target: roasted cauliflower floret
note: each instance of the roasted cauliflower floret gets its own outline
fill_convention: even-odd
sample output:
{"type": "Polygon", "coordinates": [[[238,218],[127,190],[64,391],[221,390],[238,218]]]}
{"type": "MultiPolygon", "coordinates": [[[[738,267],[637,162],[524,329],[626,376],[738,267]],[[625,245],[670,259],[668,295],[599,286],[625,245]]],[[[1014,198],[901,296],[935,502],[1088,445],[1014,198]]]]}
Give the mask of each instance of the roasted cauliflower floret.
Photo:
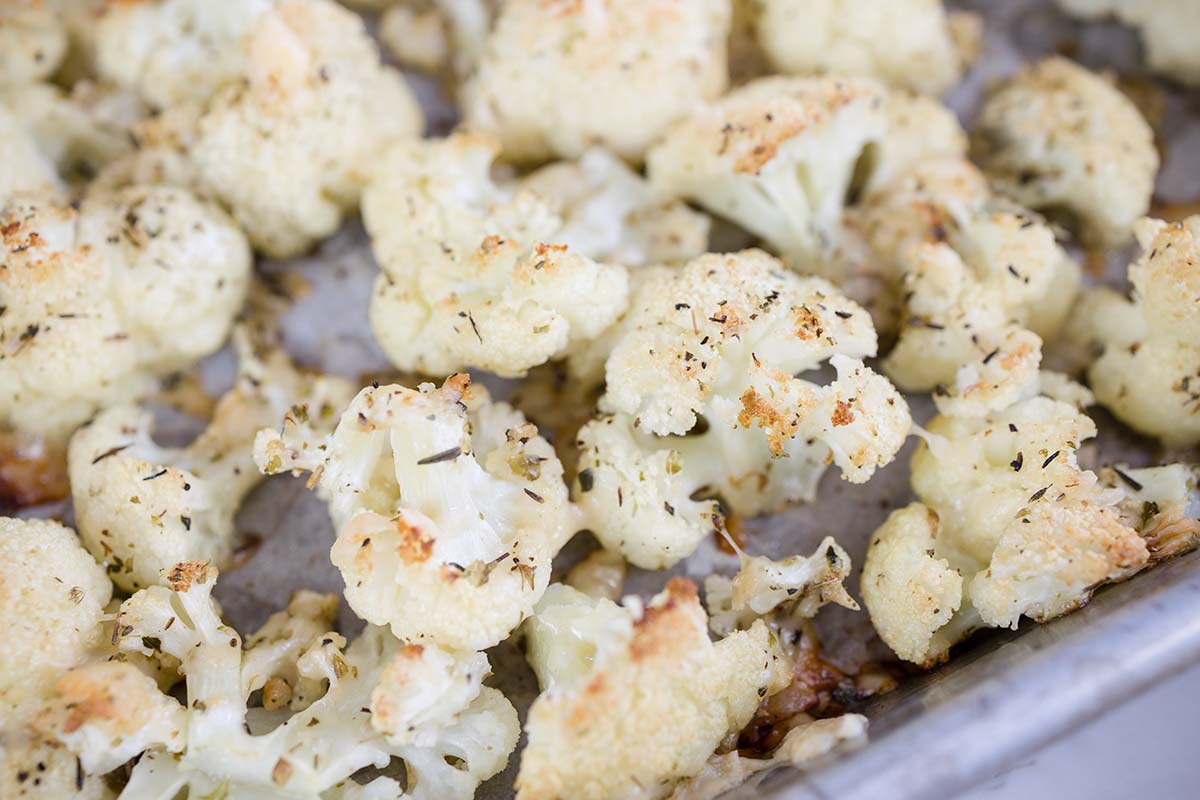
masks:
{"type": "Polygon", "coordinates": [[[572,0],[515,0],[502,4],[485,43],[475,72],[459,91],[464,123],[470,129],[497,135],[507,160],[536,161],[557,157],[577,158],[593,145],[601,144],[627,160],[638,161],[671,122],[689,113],[696,104],[717,97],[727,86],[726,43],[730,20],[729,0],[604,0],[582,3],[572,0]]]}
{"type": "Polygon", "coordinates": [[[81,546],[74,532],[59,523],[48,520],[25,520],[0,517],[0,614],[12,637],[0,653],[0,693],[24,681],[35,684],[47,673],[52,674],[76,665],[94,648],[101,644],[100,618],[111,596],[112,587],[104,571],[81,546]]]}
{"type": "Polygon", "coordinates": [[[709,626],[719,635],[750,628],[754,620],[771,614],[781,621],[813,618],[824,604],[833,603],[858,611],[858,605],[843,586],[850,570],[850,557],[832,537],[825,537],[811,556],[796,555],[779,561],[760,556],[749,556],[739,551],[740,567],[733,579],[716,573],[705,579],[706,604],[710,613],[709,626]]]}
{"type": "Polygon", "coordinates": [[[65,193],[65,187],[57,172],[55,162],[40,149],[38,140],[24,119],[0,102],[0,202],[5,202],[14,195],[34,193],[50,196],[59,196],[65,193]]]}
{"type": "Polygon", "coordinates": [[[220,198],[229,207],[257,249],[274,258],[297,256],[339,227],[344,213],[356,207],[363,187],[374,168],[374,160],[391,140],[419,135],[423,124],[419,108],[399,73],[383,66],[376,47],[357,15],[329,1],[286,0],[260,16],[246,39],[246,80],[226,85],[210,100],[200,121],[191,156],[202,190],[220,198]]]}
{"type": "Polygon", "coordinates": [[[253,691],[267,684],[256,649],[274,646],[268,637],[244,652],[237,632],[222,624],[210,595],[217,571],[204,562],[183,562],[164,575],[168,584],[140,591],[121,606],[118,649],[135,653],[166,652],[178,658],[188,686],[186,706],[159,691],[152,681],[120,661],[90,665],[70,672],[58,682],[58,698],[43,724],[79,755],[86,770],[102,773],[141,753],[125,791],[131,796],[153,788],[157,795],[173,796],[186,787],[191,797],[226,791],[231,796],[319,796],[351,785],[350,776],[363,767],[386,768],[394,758],[402,760],[408,774],[406,792],[390,777],[378,776],[361,790],[371,797],[470,798],[479,783],[502,769],[520,733],[515,710],[497,690],[480,685],[488,666],[483,655],[451,656],[428,645],[404,645],[379,628],[369,628],[344,653],[342,636],[329,632],[313,635],[298,653],[293,650],[276,662],[292,661],[299,677],[328,688],[268,732],[252,733],[246,702],[253,691]]]}
{"type": "MultiPolygon", "coordinates": [[[[818,0],[762,0],[757,23],[758,39],[769,60],[783,73],[829,73],[877,78],[888,83],[931,94],[942,94],[960,80],[971,49],[962,52],[941,0],[818,0]]],[[[960,16],[954,22],[964,34],[978,25],[960,16]]]]}
{"type": "Polygon", "coordinates": [[[1129,577],[1149,563],[1148,546],[1139,533],[1124,522],[1117,506],[1122,496],[1101,487],[1094,473],[1079,468],[1074,454],[1080,443],[1096,434],[1095,424],[1073,406],[1044,397],[1034,397],[987,416],[968,418],[938,417],[929,424],[930,442],[921,445],[912,460],[912,485],[920,502],[894,513],[870,541],[862,581],[863,599],[882,638],[904,659],[928,666],[944,659],[950,646],[978,626],[1015,627],[1023,615],[1042,623],[1084,605],[1097,586],[1129,577]]]}
{"type": "Polygon", "coordinates": [[[59,66],[67,51],[68,43],[67,31],[60,19],[53,4],[47,0],[13,0],[0,7],[0,86],[35,82],[49,78],[59,66]]]}
{"type": "Polygon", "coordinates": [[[57,800],[69,797],[85,800],[110,796],[100,779],[79,772],[74,756],[52,740],[41,735],[33,726],[42,703],[61,673],[98,652],[103,643],[102,615],[113,590],[111,583],[71,530],[53,521],[0,518],[0,621],[11,634],[0,655],[0,797],[57,800]]]}
{"type": "Polygon", "coordinates": [[[378,37],[401,65],[432,73],[439,73],[456,83],[472,73],[483,53],[494,15],[502,0],[402,0],[392,3],[387,0],[381,4],[388,6],[379,19],[378,37]]]}
{"type": "Polygon", "coordinates": [[[390,624],[395,635],[408,640],[430,640],[458,650],[477,650],[497,644],[527,616],[547,586],[553,557],[579,526],[562,479],[562,468],[550,445],[510,406],[491,402],[485,391],[462,374],[448,379],[440,390],[427,383],[417,391],[397,386],[364,389],[346,410],[332,436],[321,436],[293,416],[285,419],[283,429],[261,432],[255,446],[256,461],[267,472],[311,470],[319,493],[328,500],[338,536],[330,555],[345,578],[347,600],[360,616],[375,624],[390,624]]]}
{"type": "Polygon", "coordinates": [[[183,190],[166,187],[137,187],[89,196],[77,211],[43,196],[23,196],[9,201],[0,220],[3,266],[0,270],[0,303],[7,311],[0,319],[0,426],[52,438],[63,438],[98,409],[141,398],[153,390],[160,377],[190,365],[221,347],[245,296],[251,267],[251,253],[243,235],[224,213],[183,190]]]}
{"type": "Polygon", "coordinates": [[[225,84],[240,80],[249,69],[243,41],[254,29],[261,15],[276,4],[271,0],[154,0],[150,2],[109,3],[97,22],[94,38],[96,69],[102,78],[135,89],[149,102],[160,109],[191,102],[204,102],[225,84]]]}
{"type": "Polygon", "coordinates": [[[1200,543],[1200,464],[1170,464],[1169,465],[1136,469],[1125,466],[1106,468],[1099,472],[1101,483],[1122,492],[1125,496],[1117,507],[1126,524],[1136,529],[1146,542],[1152,564],[1197,548],[1200,543]]]}
{"type": "Polygon", "coordinates": [[[300,374],[280,348],[258,348],[244,327],[234,334],[242,364],[238,384],[219,401],[207,429],[186,448],[164,448],[152,441],[153,413],[135,406],[124,405],[107,409],[73,436],[69,452],[70,476],[76,519],[83,540],[96,559],[107,566],[114,581],[129,592],[155,584],[162,571],[182,560],[224,561],[230,554],[234,535],[234,517],[244,497],[263,479],[253,460],[252,444],[259,429],[275,424],[291,407],[312,409],[310,423],[331,431],[337,412],[354,396],[351,384],[341,379],[300,374]]]}
{"type": "Polygon", "coordinates": [[[607,389],[599,404],[603,415],[581,429],[576,497],[599,540],[643,568],[662,568],[688,555],[703,536],[722,524],[718,501],[728,510],[743,515],[771,512],[790,502],[811,499],[827,462],[837,463],[846,479],[860,484],[893,458],[907,434],[911,420],[905,402],[887,381],[858,360],[875,353],[875,333],[867,313],[820,278],[800,278],[760,250],[702,257],[680,270],[663,269],[645,275],[621,324],[606,364],[607,389]],[[818,368],[828,360],[838,375],[825,385],[791,376],[818,368]]]}
{"type": "MultiPolygon", "coordinates": [[[[375,255],[382,269],[371,304],[371,324],[388,358],[401,369],[442,376],[472,366],[511,377],[564,354],[599,335],[623,310],[627,297],[627,280],[622,266],[598,263],[559,242],[558,233],[576,235],[546,203],[527,191],[514,194],[492,182],[488,171],[496,151],[494,142],[486,137],[458,135],[445,140],[401,143],[389,152],[364,196],[363,213],[375,255]]],[[[618,243],[623,236],[624,219],[611,219],[618,243]]],[[[599,241],[585,242],[604,250],[599,241]]]]}
{"type": "Polygon", "coordinates": [[[1072,315],[1068,333],[1087,354],[1100,353],[1087,369],[1087,378],[1099,402],[1132,428],[1162,440],[1168,447],[1186,447],[1200,443],[1200,216],[1192,216],[1181,222],[1171,223],[1145,218],[1136,225],[1136,235],[1144,253],[1128,270],[1134,293],[1128,300],[1108,288],[1090,289],[1072,315]]]}
{"type": "Polygon", "coordinates": [[[787,670],[772,634],[761,622],[716,642],[709,640],[705,617],[692,582],[677,578],[669,582],[665,591],[645,605],[622,608],[604,599],[591,600],[562,585],[546,595],[527,631],[536,669],[547,686],[531,707],[526,725],[528,739],[516,784],[519,800],[568,797],[584,800],[617,797],[663,798],[669,795],[676,783],[700,772],[723,739],[747,723],[762,699],[784,687],[788,680],[787,670]],[[542,662],[537,655],[594,646],[586,664],[570,664],[567,675],[557,674],[555,662],[542,662]],[[560,605],[569,610],[544,626],[540,621],[560,605]],[[663,736],[664,730],[688,731],[686,736],[663,736]],[[624,618],[624,630],[616,630],[619,618],[624,618]],[[606,622],[597,636],[598,619],[606,622]]]}
{"type": "Polygon", "coordinates": [[[844,201],[855,180],[856,169],[874,143],[883,138],[886,128],[883,88],[872,82],[858,79],[769,77],[750,82],[715,102],[702,106],[670,128],[646,156],[650,181],[663,196],[687,198],[736,223],[761,238],[796,270],[830,273],[830,258],[838,241],[844,201]]]}
{"type": "Polygon", "coordinates": [[[606,150],[593,147],[576,162],[556,162],[524,177],[518,185],[521,190],[531,192],[550,207],[562,220],[562,228],[554,235],[556,241],[593,259],[616,262],[629,267],[683,262],[707,252],[711,219],[680,201],[658,202],[648,183],[618,158],[606,150]]]}
{"type": "Polygon", "coordinates": [[[1067,212],[1086,242],[1106,248],[1117,247],[1129,239],[1134,222],[1148,210],[1159,162],[1152,130],[1133,103],[1108,81],[1065,58],[1053,57],[1034,64],[994,90],[985,101],[976,125],[975,151],[989,177],[1001,191],[1031,209],[1067,212]]]}
{"type": "Polygon", "coordinates": [[[1182,82],[1193,85],[1200,84],[1200,55],[1194,45],[1196,32],[1200,25],[1200,9],[1189,0],[1058,0],[1059,4],[1070,13],[1087,18],[1097,18],[1112,15],[1125,24],[1138,29],[1142,40],[1146,60],[1153,69],[1182,82]]]}

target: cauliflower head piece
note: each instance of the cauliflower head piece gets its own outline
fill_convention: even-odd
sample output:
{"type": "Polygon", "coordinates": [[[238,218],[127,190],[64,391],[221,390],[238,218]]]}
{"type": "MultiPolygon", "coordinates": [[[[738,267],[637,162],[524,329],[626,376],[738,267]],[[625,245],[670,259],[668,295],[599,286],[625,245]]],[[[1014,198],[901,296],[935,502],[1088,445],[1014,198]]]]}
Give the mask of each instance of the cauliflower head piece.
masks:
{"type": "Polygon", "coordinates": [[[662,196],[688,198],[761,238],[793,267],[806,272],[829,273],[845,200],[874,143],[885,137],[887,118],[883,108],[886,92],[871,80],[826,77],[804,78],[774,76],[755,80],[700,108],[672,126],[647,154],[647,170],[651,183],[662,196]]]}
{"type": "Polygon", "coordinates": [[[762,0],[757,22],[757,38],[769,61],[783,73],[828,73],[869,77],[929,94],[942,94],[958,82],[971,56],[971,47],[960,48],[959,36],[965,37],[964,45],[969,45],[976,23],[963,15],[947,15],[941,0],[869,0],[865,3],[855,0],[762,0]]]}
{"type": "Polygon", "coordinates": [[[566,797],[598,800],[611,797],[664,798],[680,782],[700,772],[724,738],[740,730],[750,719],[762,699],[782,689],[790,679],[776,640],[762,622],[713,643],[708,636],[705,615],[692,582],[677,578],[643,608],[640,603],[622,607],[557,584],[542,600],[538,614],[526,624],[530,655],[544,689],[530,709],[526,725],[528,738],[516,783],[519,800],[566,797]],[[582,651],[580,660],[560,666],[563,651],[582,651]],[[672,731],[688,731],[686,736],[663,735],[672,731]]]}
{"type": "Polygon", "coordinates": [[[796,555],[777,561],[761,556],[749,556],[739,550],[740,569],[732,578],[718,574],[708,576],[704,583],[710,628],[718,635],[727,635],[733,631],[749,629],[755,620],[770,615],[772,624],[783,625],[795,620],[812,619],[823,606],[832,603],[854,610],[860,608],[843,586],[852,566],[848,554],[832,537],[825,537],[811,556],[796,555]]]}
{"type": "Polygon", "coordinates": [[[515,0],[501,4],[481,51],[475,70],[458,92],[464,123],[468,129],[492,133],[501,141],[505,158],[526,163],[557,157],[576,158],[597,143],[629,161],[640,161],[646,150],[672,122],[688,114],[697,103],[717,98],[727,85],[726,44],[731,14],[728,0],[599,0],[583,3],[572,0],[515,0]]]}
{"type": "Polygon", "coordinates": [[[222,623],[211,595],[217,571],[205,562],[181,562],[165,574],[166,585],[141,590],[123,604],[118,621],[118,649],[132,653],[165,652],[179,659],[186,682],[186,705],[159,691],[153,681],[122,661],[89,664],[68,673],[57,683],[58,697],[43,724],[77,755],[88,772],[105,772],[141,754],[122,796],[173,796],[185,788],[193,796],[222,791],[239,796],[331,797],[352,791],[351,775],[366,767],[385,768],[398,758],[407,772],[407,791],[386,774],[376,777],[354,796],[409,798],[471,798],[477,785],[503,768],[520,732],[515,711],[499,691],[482,685],[488,663],[482,654],[452,655],[428,645],[405,644],[371,626],[350,646],[334,632],[311,633],[327,620],[333,599],[307,594],[294,599],[285,618],[273,618],[245,649],[238,633],[222,623]],[[284,718],[253,733],[260,720],[246,705],[252,693],[266,686],[281,675],[294,674],[313,694],[294,693],[284,718]]]}
{"type": "Polygon", "coordinates": [[[431,383],[414,390],[394,385],[364,389],[346,409],[332,435],[320,435],[293,415],[286,418],[282,429],[261,432],[255,445],[256,463],[267,472],[310,470],[319,494],[327,500],[338,535],[330,556],[345,578],[347,600],[358,615],[374,624],[389,625],[397,636],[412,641],[432,641],[457,650],[486,648],[502,641],[530,612],[548,584],[553,556],[580,526],[553,449],[519,413],[503,403],[492,403],[482,387],[472,386],[467,375],[457,375],[436,390],[431,383]]]}
{"type": "Polygon", "coordinates": [[[16,0],[4,4],[0,11],[0,85],[15,85],[32,83],[50,78],[65,57],[68,47],[68,32],[57,14],[54,5],[46,0],[16,0]]]}
{"type": "Polygon", "coordinates": [[[221,210],[173,187],[133,187],[89,196],[77,210],[44,196],[25,195],[10,200],[0,216],[3,268],[0,272],[0,305],[8,310],[0,320],[0,426],[61,440],[96,410],[149,395],[161,377],[193,364],[221,347],[246,296],[252,257],[244,236],[221,210]]]}
{"type": "Polygon", "coordinates": [[[329,0],[283,0],[259,16],[245,39],[246,79],[226,85],[210,99],[200,120],[190,157],[203,188],[228,206],[258,250],[279,259],[300,255],[339,226],[345,212],[355,208],[378,155],[391,140],[419,135],[424,124],[416,101],[399,73],[381,64],[378,51],[359,16],[329,0]]]}
{"type": "Polygon", "coordinates": [[[156,0],[154,2],[110,3],[99,17],[93,36],[96,70],[103,79],[133,88],[156,108],[168,108],[191,102],[204,102],[224,85],[240,80],[249,71],[243,41],[253,31],[261,15],[276,5],[272,0],[156,0]]]}
{"type": "Polygon", "coordinates": [[[1141,38],[1146,59],[1152,69],[1189,85],[1200,85],[1200,56],[1193,45],[1195,32],[1200,25],[1200,10],[1188,0],[1058,0],[1058,4],[1071,14],[1090,19],[1112,16],[1125,24],[1137,29],[1141,38]]]}
{"type": "Polygon", "coordinates": [[[1100,353],[1087,367],[1087,379],[1099,402],[1130,427],[1163,441],[1169,447],[1183,448],[1200,443],[1200,216],[1193,216],[1174,224],[1147,218],[1136,224],[1136,235],[1143,254],[1128,268],[1134,296],[1128,299],[1107,288],[1090,289],[1071,316],[1069,337],[1079,342],[1088,354],[1100,353]]]}
{"type": "Polygon", "coordinates": [[[912,460],[912,483],[919,502],[896,511],[871,539],[862,575],[862,597],[881,636],[903,659],[927,666],[945,659],[949,647],[977,627],[1015,627],[1023,615],[1042,623],[1085,605],[1096,587],[1129,577],[1152,562],[1147,543],[1137,530],[1127,524],[1119,508],[1123,492],[1105,488],[1094,473],[1080,468],[1074,455],[1081,442],[1096,435],[1095,423],[1072,405],[1038,395],[983,417],[938,417],[929,424],[930,440],[919,447],[912,460]]]}
{"type": "Polygon", "coordinates": [[[67,797],[91,800],[110,796],[102,781],[78,770],[74,756],[52,739],[41,734],[34,725],[41,706],[57,678],[68,669],[99,652],[104,642],[102,619],[113,589],[103,570],[82,547],[73,530],[51,520],[0,518],[0,620],[11,633],[11,639],[0,652],[0,787],[0,797],[54,800],[67,797]]]}
{"type": "Polygon", "coordinates": [[[164,570],[183,560],[225,561],[232,551],[235,516],[243,500],[263,479],[254,462],[252,445],[259,430],[276,422],[291,408],[312,408],[310,422],[331,431],[338,412],[355,394],[350,384],[342,379],[302,374],[279,347],[257,345],[245,325],[234,332],[241,363],[238,384],[221,398],[205,431],[186,448],[167,448],[153,442],[153,412],[128,404],[107,409],[73,435],[68,456],[75,517],[84,543],[120,587],[130,592],[155,584],[164,570]]]}
{"type": "MultiPolygon", "coordinates": [[[[363,211],[374,253],[383,270],[371,301],[371,325],[388,358],[401,369],[443,376],[471,366],[514,377],[551,359],[561,357],[602,333],[622,313],[628,296],[625,268],[615,264],[600,264],[559,242],[558,233],[577,236],[547,204],[530,192],[511,193],[491,180],[489,169],[497,147],[490,138],[466,134],[444,140],[401,143],[390,150],[364,196],[363,211]]],[[[609,218],[619,241],[625,221],[609,218]]]]}
{"type": "Polygon", "coordinates": [[[1033,64],[988,94],[975,127],[975,151],[990,180],[1005,194],[1034,210],[1066,212],[1085,242],[1105,248],[1117,247],[1129,240],[1134,222],[1148,210],[1159,162],[1153,131],[1132,102],[1107,80],[1066,59],[1055,56],[1033,64]]]}
{"type": "Polygon", "coordinates": [[[384,45],[401,65],[430,73],[436,73],[456,85],[473,72],[486,47],[488,34],[501,0],[387,0],[366,0],[358,5],[386,6],[379,20],[377,32],[384,45]]]}
{"type": "Polygon", "coordinates": [[[643,568],[663,568],[687,556],[705,535],[722,525],[721,507],[743,516],[773,511],[788,503],[812,499],[817,482],[830,460],[839,466],[845,479],[861,484],[892,460],[908,433],[911,421],[906,403],[888,381],[860,361],[875,352],[876,335],[868,313],[821,278],[800,278],[761,250],[703,256],[681,269],[645,272],[606,362],[607,388],[599,403],[603,415],[585,425],[577,436],[580,453],[575,495],[599,541],[643,568]],[[838,376],[825,384],[792,376],[820,368],[827,360],[838,376]]]}

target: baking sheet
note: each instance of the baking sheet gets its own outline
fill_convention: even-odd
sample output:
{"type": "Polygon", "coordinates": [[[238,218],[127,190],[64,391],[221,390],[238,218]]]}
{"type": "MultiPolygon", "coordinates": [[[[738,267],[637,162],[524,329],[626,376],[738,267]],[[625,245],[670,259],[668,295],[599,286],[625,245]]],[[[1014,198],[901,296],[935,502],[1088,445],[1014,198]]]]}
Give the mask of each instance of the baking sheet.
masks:
{"type": "MultiPolygon", "coordinates": [[[[872,728],[868,745],[802,777],[791,771],[768,776],[761,789],[743,789],[738,797],[935,797],[989,776],[1005,759],[1018,757],[1200,654],[1200,555],[1192,555],[1140,576],[1128,585],[1104,591],[1089,608],[1050,625],[1023,624],[1019,632],[982,635],[960,649],[949,666],[914,680],[867,706],[872,728]]],[[[248,559],[239,569],[224,572],[215,592],[229,621],[242,631],[251,632],[301,588],[340,593],[342,582],[327,556],[334,534],[323,505],[304,488],[304,478],[276,477],[265,482],[247,501],[236,522],[248,559]]],[[[388,367],[367,326],[365,311],[376,271],[361,224],[354,220],[308,258],[259,265],[267,276],[303,276],[281,284],[308,287],[283,318],[284,344],[301,364],[356,378],[387,373],[388,367]]],[[[947,100],[967,121],[975,113],[983,87],[1040,54],[1062,51],[1093,68],[1106,67],[1142,82],[1136,36],[1114,24],[1074,24],[1043,0],[976,1],[952,4],[987,16],[983,59],[947,100]]],[[[747,523],[750,553],[776,556],[811,552],[824,535],[834,535],[860,566],[868,537],[891,510],[909,502],[907,459],[915,439],[894,463],[864,486],[850,486],[832,469],[821,482],[818,503],[747,523]]],[[[1158,199],[1177,204],[1200,196],[1200,123],[1195,95],[1160,83],[1166,148],[1158,199]]],[[[833,662],[848,669],[888,652],[874,637],[866,614],[831,606],[817,618],[822,641],[833,662]]],[[[1122,430],[1100,411],[1101,438],[1080,453],[1082,463],[1096,465],[1119,459],[1141,464],[1163,460],[1168,454],[1122,430]]],[[[631,570],[627,590],[650,595],[673,573],[700,579],[712,570],[735,571],[737,561],[707,540],[693,557],[667,573],[631,570]]],[[[490,651],[497,684],[523,713],[537,690],[532,674],[511,643],[490,651]]],[[[446,131],[453,118],[431,81],[415,82],[437,133],[446,131]]],[[[233,357],[226,351],[204,365],[205,385],[214,393],[232,381],[233,357]]],[[[164,412],[159,438],[176,443],[196,430],[197,422],[164,412]]],[[[507,770],[482,787],[480,798],[509,798],[518,758],[514,755],[507,770]]],[[[1116,256],[1101,279],[1123,284],[1124,259],[1116,256]]],[[[343,603],[338,625],[353,635],[362,625],[343,603]]],[[[909,398],[918,422],[933,413],[927,398],[909,398]]],[[[579,541],[558,560],[565,563],[589,546],[579,541]]],[[[36,512],[71,517],[67,507],[47,507],[36,512]]],[[[483,379],[502,396],[512,383],[483,379]]],[[[857,573],[849,586],[857,597],[857,573]]]]}

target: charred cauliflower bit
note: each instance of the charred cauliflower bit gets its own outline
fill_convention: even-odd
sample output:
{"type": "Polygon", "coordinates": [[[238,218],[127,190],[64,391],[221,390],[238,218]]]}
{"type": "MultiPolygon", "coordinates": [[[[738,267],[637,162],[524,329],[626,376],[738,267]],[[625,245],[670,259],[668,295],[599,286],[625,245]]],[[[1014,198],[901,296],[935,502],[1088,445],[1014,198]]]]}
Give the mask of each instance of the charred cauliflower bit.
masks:
{"type": "Polygon", "coordinates": [[[528,615],[548,584],[552,558],[578,527],[554,450],[517,411],[491,399],[464,374],[449,378],[440,390],[426,383],[418,391],[395,386],[364,389],[346,410],[332,436],[318,435],[302,421],[285,417],[283,429],[261,432],[255,446],[256,462],[268,473],[309,470],[320,494],[328,500],[338,536],[330,555],[345,579],[347,600],[358,614],[374,624],[390,624],[397,637],[431,641],[456,649],[478,650],[498,643],[528,615]]]}
{"type": "Polygon", "coordinates": [[[100,779],[85,774],[77,766],[75,757],[52,739],[41,735],[34,725],[41,706],[59,675],[97,652],[102,643],[102,616],[113,586],[70,529],[49,520],[0,519],[0,621],[9,637],[0,654],[0,797],[57,800],[68,797],[89,800],[110,796],[100,779]]]}
{"type": "MultiPolygon", "coordinates": [[[[829,73],[869,77],[929,94],[941,94],[958,82],[973,48],[960,52],[956,34],[980,28],[968,15],[948,16],[939,0],[762,0],[757,25],[758,40],[772,63],[783,73],[829,73]]],[[[965,44],[978,37],[977,29],[965,44]]]]}
{"type": "Polygon", "coordinates": [[[829,260],[838,242],[843,206],[861,160],[886,133],[885,91],[873,82],[858,79],[769,77],[756,80],[699,109],[670,128],[646,156],[650,181],[663,196],[687,198],[734,222],[763,239],[794,268],[804,271],[830,272],[829,260]]]}
{"type": "MultiPolygon", "coordinates": [[[[381,270],[371,305],[371,324],[388,358],[401,369],[442,376],[472,366],[512,377],[576,348],[603,332],[623,310],[628,295],[624,267],[598,263],[558,242],[564,221],[534,193],[511,191],[494,183],[488,172],[497,147],[488,137],[457,135],[446,140],[402,143],[390,150],[364,196],[364,218],[381,270]]],[[[626,223],[617,217],[610,221],[619,241],[626,223]]]]}
{"type": "Polygon", "coordinates": [[[1168,447],[1186,447],[1200,443],[1200,216],[1193,216],[1181,222],[1171,223],[1143,218],[1134,229],[1143,254],[1129,269],[1129,278],[1135,290],[1129,300],[1107,288],[1090,289],[1073,312],[1068,333],[1088,355],[1100,353],[1087,370],[1087,378],[1099,402],[1132,428],[1162,440],[1168,447]]]}
{"type": "Polygon", "coordinates": [[[527,624],[531,659],[545,689],[531,707],[526,725],[528,740],[516,784],[518,800],[569,797],[585,800],[616,797],[667,798],[675,784],[700,772],[725,737],[747,723],[762,699],[786,686],[788,675],[773,636],[762,622],[713,643],[709,638],[704,614],[691,581],[676,578],[643,609],[639,604],[623,608],[603,599],[592,599],[559,584],[543,598],[536,617],[527,624]],[[563,651],[580,651],[579,661],[560,663],[563,651]],[[664,731],[686,731],[686,735],[664,735],[664,731]]]}
{"type": "Polygon", "coordinates": [[[927,666],[945,659],[949,647],[976,627],[1015,627],[1022,615],[1043,623],[1086,604],[1096,586],[1130,577],[1149,562],[1147,542],[1124,521],[1118,507],[1122,493],[1104,489],[1092,472],[1080,469],[1074,454],[1080,443],[1096,434],[1094,423],[1071,405],[1036,396],[982,418],[937,417],[929,426],[930,441],[919,448],[912,460],[912,485],[920,502],[894,513],[870,541],[862,578],[862,596],[880,635],[903,659],[927,666]]]}
{"type": "Polygon", "coordinates": [[[671,122],[687,114],[697,103],[717,97],[727,85],[726,44],[730,21],[729,0],[513,0],[502,4],[486,40],[476,69],[459,92],[464,121],[467,128],[497,135],[507,160],[537,161],[556,156],[576,159],[592,145],[599,144],[628,160],[638,161],[671,122]]]}
{"type": "Polygon", "coordinates": [[[976,152],[986,172],[1001,191],[1031,209],[1068,212],[1085,241],[1109,249],[1128,241],[1134,222],[1148,210],[1159,161],[1152,130],[1133,103],[1108,81],[1065,58],[1053,57],[1034,64],[993,91],[984,104],[976,126],[976,152]]]}
{"type": "Polygon", "coordinates": [[[195,363],[221,346],[245,297],[251,265],[250,248],[233,222],[218,209],[175,187],[137,187],[89,196],[77,211],[40,195],[11,199],[0,218],[3,246],[0,276],[0,349],[0,425],[52,438],[63,438],[98,409],[139,399],[152,391],[160,377],[195,363]]]}
{"type": "Polygon", "coordinates": [[[759,556],[748,556],[739,551],[741,567],[732,579],[718,574],[710,575],[704,582],[710,627],[716,634],[726,635],[735,630],[749,629],[755,619],[771,615],[788,618],[811,619],[825,604],[832,603],[857,611],[858,605],[845,589],[844,582],[850,571],[850,557],[832,537],[826,537],[809,557],[797,555],[778,561],[759,556]]]}
{"type": "Polygon", "coordinates": [[[243,498],[263,479],[253,460],[252,445],[259,429],[273,424],[290,409],[311,409],[310,424],[332,430],[336,410],[347,405],[354,390],[342,379],[302,375],[282,351],[276,347],[258,348],[245,326],[234,333],[242,364],[238,384],[219,401],[209,426],[189,447],[179,449],[159,447],[152,439],[153,414],[136,406],[117,406],[103,412],[73,436],[69,453],[70,475],[76,520],[85,544],[121,588],[132,591],[155,584],[163,570],[182,560],[226,560],[233,544],[234,518],[243,498]]]}
{"type": "Polygon", "coordinates": [[[867,313],[820,278],[800,278],[760,250],[737,254],[703,256],[682,269],[648,272],[620,325],[606,365],[607,389],[599,404],[604,415],[585,425],[578,435],[580,454],[576,496],[599,540],[643,568],[662,568],[686,557],[722,517],[713,497],[719,496],[728,510],[745,515],[773,511],[789,502],[811,499],[827,462],[837,463],[846,479],[859,484],[892,459],[909,431],[908,407],[893,386],[858,360],[875,353],[875,333],[867,313]],[[827,360],[838,374],[827,386],[792,376],[819,368],[827,360]]]}
{"type": "Polygon", "coordinates": [[[1091,19],[1112,15],[1125,24],[1138,29],[1143,43],[1146,60],[1153,69],[1182,82],[1193,85],[1200,85],[1200,56],[1195,47],[1195,36],[1200,24],[1200,9],[1190,0],[1058,0],[1059,4],[1071,14],[1091,19]]]}
{"type": "Polygon", "coordinates": [[[204,562],[181,562],[164,575],[168,584],[140,591],[123,604],[118,620],[119,650],[135,653],[165,652],[178,658],[187,683],[186,706],[159,691],[152,681],[122,661],[92,664],[71,671],[58,682],[58,697],[43,724],[80,757],[89,772],[105,772],[140,754],[122,797],[172,797],[186,788],[190,796],[339,796],[352,790],[351,775],[364,767],[385,768],[395,759],[402,760],[408,777],[405,792],[393,778],[380,775],[358,790],[371,797],[440,798],[470,798],[479,783],[502,769],[520,733],[515,710],[497,690],[482,686],[488,663],[480,653],[454,656],[428,645],[402,644],[380,628],[370,627],[344,652],[345,639],[330,631],[299,638],[324,619],[319,595],[293,602],[290,614],[303,614],[281,649],[278,634],[284,620],[269,621],[270,631],[244,650],[238,633],[222,623],[210,595],[217,571],[204,562]],[[266,704],[270,679],[280,670],[291,670],[317,694],[293,705],[294,712],[268,731],[252,732],[255,717],[245,707],[252,692],[262,688],[266,704]]]}

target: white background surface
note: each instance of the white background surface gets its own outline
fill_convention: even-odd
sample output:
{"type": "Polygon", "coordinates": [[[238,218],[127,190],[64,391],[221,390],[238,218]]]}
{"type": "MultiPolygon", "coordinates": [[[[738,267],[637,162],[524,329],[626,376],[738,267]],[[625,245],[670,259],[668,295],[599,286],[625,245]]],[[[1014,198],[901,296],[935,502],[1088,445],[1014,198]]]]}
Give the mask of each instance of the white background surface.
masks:
{"type": "Polygon", "coordinates": [[[1021,760],[990,781],[961,796],[958,800],[997,800],[1017,797],[1023,800],[1070,800],[1077,797],[1092,800],[1169,800],[1200,797],[1200,664],[1164,683],[1142,696],[1113,710],[1070,737],[1032,757],[1021,760]]]}

